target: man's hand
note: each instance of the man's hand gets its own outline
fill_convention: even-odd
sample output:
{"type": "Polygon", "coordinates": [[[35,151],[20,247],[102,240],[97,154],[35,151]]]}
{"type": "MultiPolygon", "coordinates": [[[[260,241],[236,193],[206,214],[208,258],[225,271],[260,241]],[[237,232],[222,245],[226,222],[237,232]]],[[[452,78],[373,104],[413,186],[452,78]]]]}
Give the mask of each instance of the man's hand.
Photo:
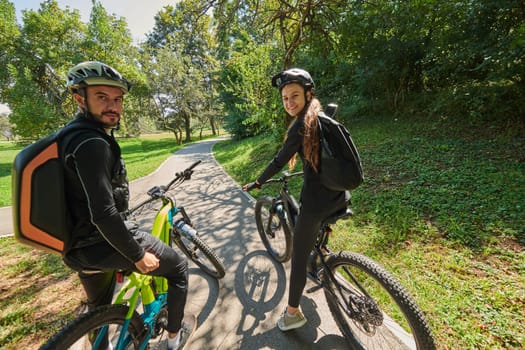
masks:
{"type": "Polygon", "coordinates": [[[153,271],[159,267],[159,259],[153,254],[149,252],[146,252],[143,258],[137,262],[136,261],[135,265],[140,272],[145,274],[146,273],[153,271]]]}
{"type": "Polygon", "coordinates": [[[260,189],[261,185],[256,181],[255,182],[249,183],[244,185],[242,188],[245,191],[250,191],[255,188],[260,189]]]}

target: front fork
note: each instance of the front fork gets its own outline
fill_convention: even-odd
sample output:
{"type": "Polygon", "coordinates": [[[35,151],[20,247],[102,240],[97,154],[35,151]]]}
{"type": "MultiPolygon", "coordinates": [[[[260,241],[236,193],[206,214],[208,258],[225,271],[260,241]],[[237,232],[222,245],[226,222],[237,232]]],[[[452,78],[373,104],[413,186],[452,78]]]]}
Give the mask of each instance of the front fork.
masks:
{"type": "MultiPolygon", "coordinates": [[[[274,199],[272,209],[271,215],[277,214],[282,221],[287,223],[289,228],[290,232],[294,233],[294,228],[296,223],[297,217],[299,213],[295,208],[299,208],[298,204],[293,197],[292,199],[293,203],[287,203],[280,197],[274,199]]],[[[271,225],[271,216],[268,223],[267,232],[272,232],[270,225],[271,225]]]]}
{"type": "Polygon", "coordinates": [[[193,227],[193,225],[189,217],[189,216],[185,210],[186,209],[182,206],[178,207],[178,209],[181,214],[183,218],[186,223],[187,224],[193,227]]]}

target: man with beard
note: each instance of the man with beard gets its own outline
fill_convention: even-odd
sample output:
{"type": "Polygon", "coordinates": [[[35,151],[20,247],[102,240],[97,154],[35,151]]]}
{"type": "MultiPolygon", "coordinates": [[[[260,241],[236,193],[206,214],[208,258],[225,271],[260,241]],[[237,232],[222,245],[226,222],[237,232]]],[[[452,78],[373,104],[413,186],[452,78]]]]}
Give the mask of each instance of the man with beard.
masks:
{"type": "MultiPolygon", "coordinates": [[[[168,300],[168,349],[183,349],[189,335],[193,330],[188,328],[193,322],[183,322],[188,282],[187,261],[174,250],[150,234],[123,220],[121,213],[128,209],[129,194],[127,176],[120,148],[113,135],[113,131],[118,128],[123,108],[124,96],[132,86],[117,70],[101,62],[90,61],[77,64],[67,73],[67,86],[79,108],[79,114],[67,125],[81,124],[84,128],[69,132],[63,139],[61,157],[65,167],[65,188],[68,207],[73,221],[73,230],[64,250],[64,262],[77,272],[86,293],[89,308],[111,303],[115,282],[115,270],[133,271],[168,278],[168,300]]],[[[111,344],[106,344],[106,349],[112,349],[111,344]]]]}

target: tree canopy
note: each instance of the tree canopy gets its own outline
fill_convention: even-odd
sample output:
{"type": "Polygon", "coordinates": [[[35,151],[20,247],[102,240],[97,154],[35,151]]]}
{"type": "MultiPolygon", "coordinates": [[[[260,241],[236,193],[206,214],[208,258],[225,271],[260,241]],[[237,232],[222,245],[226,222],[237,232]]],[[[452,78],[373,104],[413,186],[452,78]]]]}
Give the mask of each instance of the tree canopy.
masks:
{"type": "Polygon", "coordinates": [[[160,128],[174,132],[180,142],[189,140],[192,130],[206,125],[216,132],[221,122],[235,137],[244,137],[275,129],[284,131],[280,116],[279,98],[269,82],[272,75],[285,68],[299,66],[310,71],[316,82],[316,92],[325,102],[337,101],[343,116],[398,113],[406,111],[428,116],[459,116],[471,118],[504,118],[512,122],[523,120],[525,112],[525,4],[522,0],[452,1],[429,0],[413,1],[396,0],[352,1],[332,0],[291,1],[273,0],[185,0],[159,10],[155,17],[155,26],[142,44],[133,44],[126,19],[107,12],[99,1],[93,0],[89,23],[83,23],[77,10],[60,8],[56,0],[42,1],[39,10],[23,10],[22,23],[17,23],[14,4],[8,0],[0,0],[1,25],[0,38],[0,102],[7,103],[12,111],[10,121],[16,134],[24,138],[37,138],[55,129],[71,118],[75,108],[64,90],[64,75],[71,66],[85,60],[100,60],[114,66],[135,84],[127,99],[123,126],[125,134],[138,135],[148,119],[160,128]]]}

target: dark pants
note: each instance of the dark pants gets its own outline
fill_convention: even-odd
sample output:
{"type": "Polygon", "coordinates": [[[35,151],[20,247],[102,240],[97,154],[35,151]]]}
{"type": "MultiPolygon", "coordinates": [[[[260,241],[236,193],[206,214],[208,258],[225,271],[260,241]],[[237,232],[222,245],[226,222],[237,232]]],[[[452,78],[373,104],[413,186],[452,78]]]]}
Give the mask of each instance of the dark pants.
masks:
{"type": "Polygon", "coordinates": [[[346,207],[348,201],[350,197],[349,193],[341,193],[336,200],[324,205],[305,203],[308,205],[302,205],[300,213],[297,218],[294,230],[293,243],[293,250],[291,264],[288,305],[294,307],[299,307],[300,300],[306,283],[307,266],[310,253],[313,249],[319,233],[322,221],[342,208],[346,207]]]}
{"type": "MultiPolygon", "coordinates": [[[[79,271],[78,275],[86,293],[90,308],[111,303],[115,281],[115,270],[138,271],[134,264],[115,250],[106,241],[91,246],[75,249],[69,252],[64,258],[65,263],[72,268],[79,271]],[[98,269],[105,272],[92,274],[81,272],[87,269],[98,269]]],[[[157,269],[148,273],[148,275],[165,277],[168,282],[168,293],[167,297],[168,313],[168,331],[174,333],[180,329],[187,297],[188,276],[187,267],[187,260],[157,238],[143,231],[135,231],[133,234],[136,241],[146,250],[156,255],[160,263],[157,269]]]]}

